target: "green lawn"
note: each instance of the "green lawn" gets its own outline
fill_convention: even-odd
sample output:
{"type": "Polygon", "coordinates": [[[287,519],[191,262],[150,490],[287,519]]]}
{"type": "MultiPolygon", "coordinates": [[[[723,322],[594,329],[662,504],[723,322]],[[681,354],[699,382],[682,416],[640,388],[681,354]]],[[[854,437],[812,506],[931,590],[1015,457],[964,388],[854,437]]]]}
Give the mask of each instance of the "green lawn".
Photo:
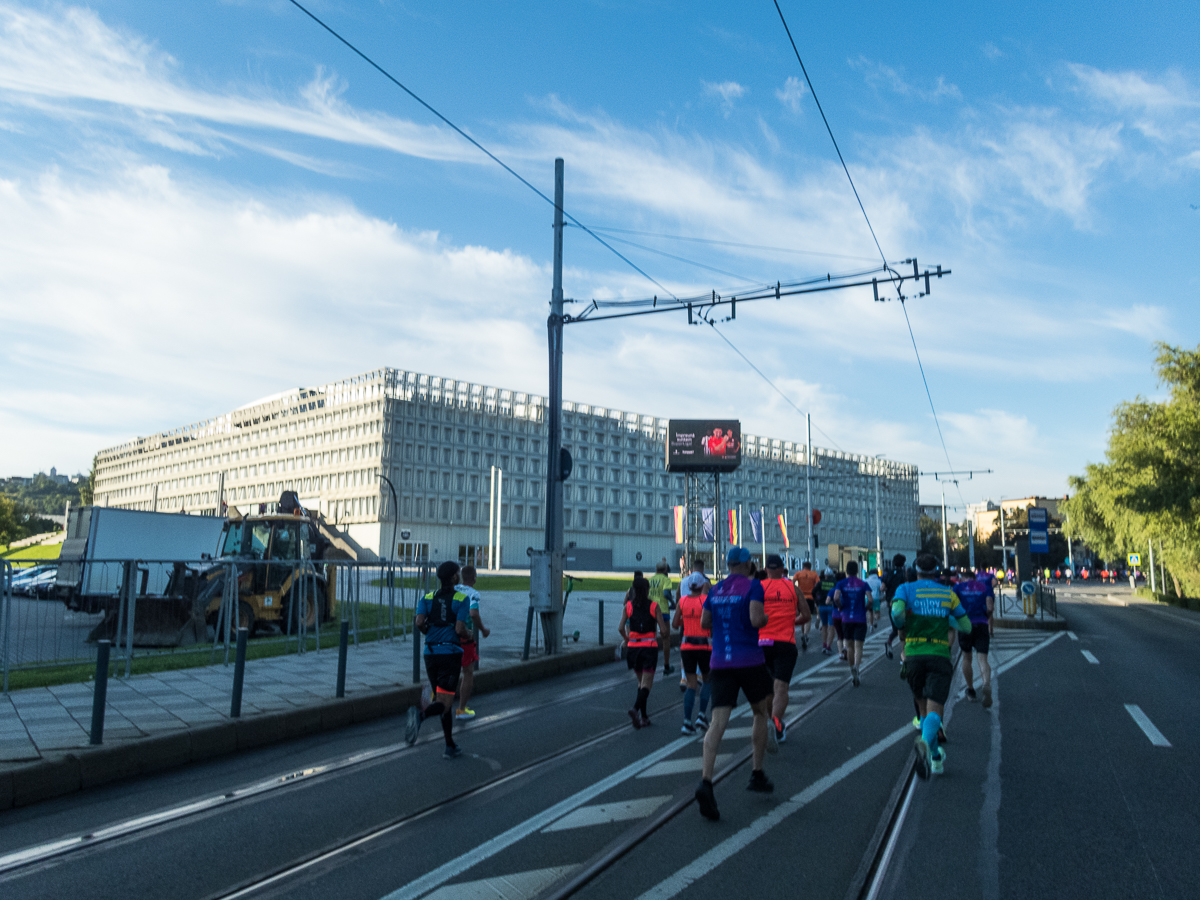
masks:
{"type": "Polygon", "coordinates": [[[52,545],[36,545],[10,550],[8,546],[4,546],[0,551],[0,558],[11,560],[53,560],[59,557],[63,544],[60,542],[52,545]]]}
{"type": "MultiPolygon", "coordinates": [[[[131,674],[142,674],[208,666],[223,663],[225,652],[223,643],[214,651],[211,644],[191,646],[168,651],[135,649],[131,674]]],[[[9,670],[9,690],[16,690],[90,681],[95,675],[95,664],[66,664],[68,665],[9,670]]],[[[362,603],[359,613],[359,644],[389,638],[387,606],[362,603]]],[[[280,635],[265,635],[250,640],[247,647],[247,660],[270,658],[297,652],[298,639],[294,637],[285,641],[280,635]]],[[[321,628],[321,648],[337,647],[340,630],[340,621],[324,623],[321,628]]],[[[396,608],[395,613],[396,639],[400,640],[406,623],[411,622],[413,612],[396,608]]],[[[113,660],[110,666],[110,677],[124,673],[124,660],[113,660]]],[[[306,643],[306,650],[317,650],[316,636],[309,636],[306,643]]],[[[232,665],[235,649],[231,642],[229,659],[232,665]]],[[[350,641],[353,646],[354,638],[352,631],[350,641]]]]}

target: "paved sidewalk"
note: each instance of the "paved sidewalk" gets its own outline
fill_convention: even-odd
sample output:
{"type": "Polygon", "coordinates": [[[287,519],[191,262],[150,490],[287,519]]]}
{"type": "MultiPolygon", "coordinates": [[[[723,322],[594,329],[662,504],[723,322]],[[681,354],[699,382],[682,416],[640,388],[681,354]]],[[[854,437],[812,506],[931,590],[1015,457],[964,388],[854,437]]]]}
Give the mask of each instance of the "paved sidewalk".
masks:
{"type": "MultiPolygon", "coordinates": [[[[229,722],[234,666],[230,663],[108,680],[104,738],[105,747],[134,743],[148,738],[229,722]]],[[[94,684],[90,682],[15,691],[0,698],[0,772],[32,761],[57,758],[89,747],[94,684]]],[[[337,644],[318,651],[246,662],[241,719],[293,710],[315,708],[336,698],[337,644]]],[[[345,694],[349,699],[412,686],[413,649],[409,639],[396,638],[349,646],[345,694]]],[[[484,593],[481,613],[492,635],[481,643],[480,673],[521,665],[529,600],[526,591],[484,593]]],[[[570,597],[565,620],[568,652],[598,647],[599,600],[605,601],[604,644],[616,647],[621,593],[588,592],[570,597]],[[576,629],[581,633],[577,643],[569,637],[576,629]]],[[[538,658],[540,638],[536,617],[530,659],[538,658]]]]}

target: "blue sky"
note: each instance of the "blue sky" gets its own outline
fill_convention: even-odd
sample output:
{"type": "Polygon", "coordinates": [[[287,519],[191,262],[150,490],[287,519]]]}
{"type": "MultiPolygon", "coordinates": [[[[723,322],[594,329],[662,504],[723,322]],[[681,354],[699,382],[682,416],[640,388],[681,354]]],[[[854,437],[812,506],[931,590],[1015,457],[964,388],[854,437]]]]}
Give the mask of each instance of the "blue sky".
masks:
{"type": "MultiPolygon", "coordinates": [[[[225,411],[259,396],[388,365],[544,393],[551,208],[282,0],[178,3],[0,3],[0,311],[3,323],[0,474],[84,469],[102,446],[225,411]]],[[[1137,394],[1155,396],[1153,341],[1196,346],[1200,185],[1200,74],[1194,38],[1200,19],[1195,3],[1151,3],[1121,9],[1072,4],[968,8],[961,4],[802,5],[781,4],[888,259],[944,265],[955,273],[907,305],[953,466],[996,471],[961,485],[963,501],[1066,491],[1066,477],[1102,456],[1112,406],[1137,394]]],[[[870,267],[876,252],[772,3],[321,3],[310,8],[548,194],[556,155],[566,158],[566,208],[588,225],[755,245],[755,249],[616,233],[621,251],[676,294],[870,267]]],[[[745,308],[723,330],[818,426],[815,443],[947,468],[898,303],[873,304],[869,289],[745,308]]],[[[748,431],[801,440],[804,420],[708,329],[663,316],[568,328],[564,392],[569,399],[666,416],[739,415],[748,431]]],[[[642,298],[659,290],[582,232],[566,232],[566,296],[642,298]]]]}

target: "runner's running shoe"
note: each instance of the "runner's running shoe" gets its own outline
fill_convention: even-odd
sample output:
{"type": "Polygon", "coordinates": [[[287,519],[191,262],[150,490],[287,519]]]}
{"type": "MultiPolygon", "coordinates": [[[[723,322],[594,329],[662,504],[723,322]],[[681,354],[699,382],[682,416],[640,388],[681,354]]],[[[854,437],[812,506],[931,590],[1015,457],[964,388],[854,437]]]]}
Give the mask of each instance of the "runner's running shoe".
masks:
{"type": "Polygon", "coordinates": [[[927,743],[922,737],[918,737],[914,744],[914,750],[917,773],[922,780],[929,780],[931,771],[931,764],[930,751],[927,743]]]}
{"type": "Polygon", "coordinates": [[[769,725],[775,733],[777,743],[783,743],[786,739],[786,727],[782,720],[778,717],[773,716],[769,725]]]}
{"type": "Polygon", "coordinates": [[[778,737],[773,722],[768,720],[766,752],[772,754],[777,754],[779,749],[778,744],[778,737]]]}
{"type": "Polygon", "coordinates": [[[405,731],[405,742],[411,747],[416,741],[418,736],[421,723],[421,713],[414,707],[410,707],[407,712],[405,731]]]}
{"type": "Polygon", "coordinates": [[[720,816],[717,806],[711,781],[702,780],[694,795],[701,813],[705,817],[714,821],[719,820],[720,816]]]}
{"type": "Polygon", "coordinates": [[[932,774],[942,775],[944,771],[944,763],[946,755],[944,748],[939,748],[939,755],[931,759],[930,765],[932,774]]]}
{"type": "Polygon", "coordinates": [[[636,729],[640,729],[642,723],[641,721],[642,717],[637,709],[630,709],[628,713],[631,719],[633,727],[636,729]]]}
{"type": "Polygon", "coordinates": [[[456,745],[452,745],[445,748],[443,754],[443,758],[448,760],[457,758],[462,755],[463,752],[461,748],[456,745]]]}
{"type": "Polygon", "coordinates": [[[684,722],[681,728],[681,733],[685,735],[694,735],[696,732],[696,726],[688,722],[684,722]]]}
{"type": "Polygon", "coordinates": [[[966,689],[966,695],[967,699],[971,702],[976,702],[978,698],[976,692],[971,686],[966,689]]]}
{"type": "Polygon", "coordinates": [[[646,715],[642,714],[640,717],[640,727],[648,727],[652,725],[651,720],[646,715]]]}
{"type": "Polygon", "coordinates": [[[854,665],[851,670],[853,686],[860,686],[860,681],[859,668],[854,665]]]}
{"type": "Polygon", "coordinates": [[[774,785],[765,774],[762,770],[753,770],[749,782],[747,786],[747,790],[761,793],[771,793],[774,789],[774,785]]]}
{"type": "Polygon", "coordinates": [[[987,685],[982,688],[982,704],[983,708],[990,708],[992,705],[992,693],[990,685],[987,685]]]}
{"type": "Polygon", "coordinates": [[[704,712],[701,712],[697,715],[695,723],[697,728],[702,731],[707,731],[709,724],[708,718],[704,712]]]}
{"type": "Polygon", "coordinates": [[[476,716],[476,712],[468,708],[464,708],[457,711],[455,718],[460,721],[464,721],[472,719],[476,716]]]}

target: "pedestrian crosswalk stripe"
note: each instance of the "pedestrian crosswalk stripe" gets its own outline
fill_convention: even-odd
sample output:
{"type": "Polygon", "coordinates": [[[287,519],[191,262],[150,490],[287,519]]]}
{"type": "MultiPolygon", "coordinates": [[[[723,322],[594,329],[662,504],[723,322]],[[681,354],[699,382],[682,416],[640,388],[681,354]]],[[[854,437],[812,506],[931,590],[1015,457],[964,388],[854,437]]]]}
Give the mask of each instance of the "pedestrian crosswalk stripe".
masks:
{"type": "Polygon", "coordinates": [[[1099,659],[1095,655],[1090,652],[1086,650],[1081,650],[1082,654],[1087,661],[1092,664],[1099,664],[1099,659]]]}
{"type": "MultiPolygon", "coordinates": [[[[689,773],[702,771],[702,758],[698,756],[689,758],[666,760],[654,764],[638,774],[637,779],[689,773]]],[[[718,754],[715,763],[715,768],[719,769],[733,754],[718,754]]]]}
{"type": "Polygon", "coordinates": [[[427,896],[424,900],[526,900],[536,895],[553,883],[567,877],[578,869],[579,865],[568,865],[527,871],[484,879],[442,886],[427,896]]]}
{"type": "Polygon", "coordinates": [[[671,798],[670,794],[583,807],[571,813],[542,830],[551,832],[644,818],[650,815],[671,798]]]}

